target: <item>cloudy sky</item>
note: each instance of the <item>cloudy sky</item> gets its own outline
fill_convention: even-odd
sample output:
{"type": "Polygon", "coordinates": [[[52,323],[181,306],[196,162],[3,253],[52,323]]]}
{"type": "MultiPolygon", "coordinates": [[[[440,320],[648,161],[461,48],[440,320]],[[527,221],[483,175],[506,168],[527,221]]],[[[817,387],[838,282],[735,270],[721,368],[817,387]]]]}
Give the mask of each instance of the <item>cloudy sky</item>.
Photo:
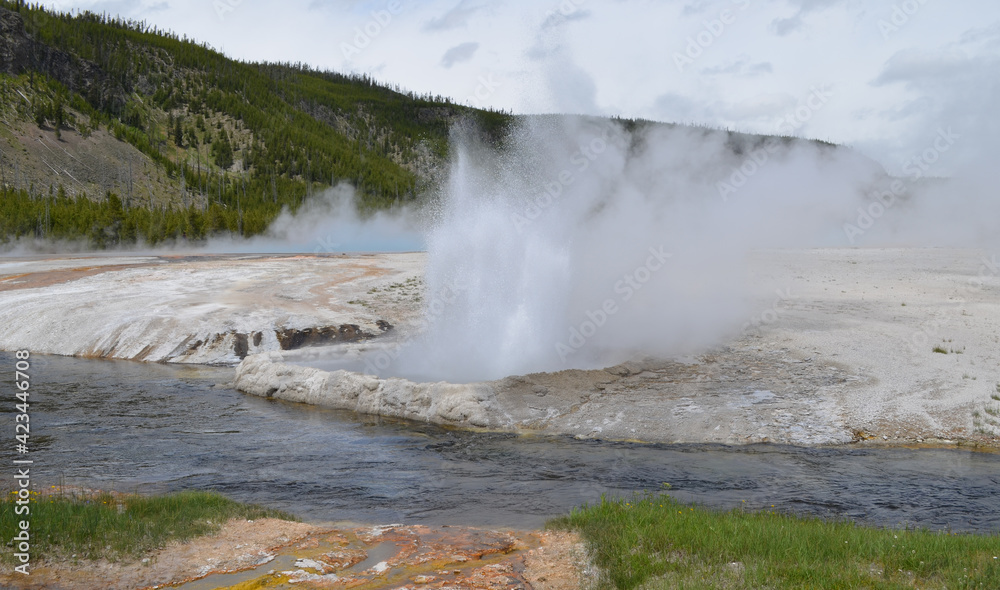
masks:
{"type": "Polygon", "coordinates": [[[978,141],[958,142],[953,154],[984,151],[999,134],[996,112],[1000,100],[1000,12],[994,0],[477,0],[138,0],[62,0],[43,3],[64,11],[86,9],[143,20],[205,42],[235,58],[254,61],[302,61],[319,68],[366,73],[417,92],[445,95],[474,106],[490,106],[520,113],[555,112],[612,115],[701,124],[764,133],[788,133],[853,145],[894,171],[932,145],[941,131],[978,141]]]}

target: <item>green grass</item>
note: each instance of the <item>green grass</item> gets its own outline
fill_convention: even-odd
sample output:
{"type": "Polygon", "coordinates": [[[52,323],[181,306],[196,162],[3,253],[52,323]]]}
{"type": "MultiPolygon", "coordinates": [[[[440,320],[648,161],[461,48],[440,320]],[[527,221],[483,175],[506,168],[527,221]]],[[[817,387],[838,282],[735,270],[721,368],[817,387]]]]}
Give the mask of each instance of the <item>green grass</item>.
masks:
{"type": "Polygon", "coordinates": [[[668,495],[647,495],[624,499],[602,499],[598,505],[585,507],[548,523],[549,528],[578,529],[588,543],[594,563],[600,570],[600,587],[628,590],[635,588],[731,588],[816,589],[853,588],[887,589],[906,588],[1000,588],[1000,536],[870,528],[843,521],[830,521],[786,515],[775,511],[719,511],[681,504],[668,495]]]}
{"type": "Polygon", "coordinates": [[[949,352],[948,350],[944,348],[939,346],[935,346],[932,350],[932,352],[944,354],[948,354],[949,352]]]}
{"type": "MultiPolygon", "coordinates": [[[[189,491],[165,495],[151,496],[102,494],[94,496],[31,496],[30,511],[31,554],[35,558],[66,559],[74,556],[81,559],[132,560],[173,540],[184,540],[215,532],[228,520],[234,518],[254,519],[271,517],[295,520],[292,516],[280,511],[239,503],[213,492],[189,491]]],[[[24,516],[15,514],[14,495],[9,495],[0,502],[0,527],[8,540],[24,516]]],[[[0,545],[0,557],[8,563],[13,562],[13,547],[0,545]]]]}

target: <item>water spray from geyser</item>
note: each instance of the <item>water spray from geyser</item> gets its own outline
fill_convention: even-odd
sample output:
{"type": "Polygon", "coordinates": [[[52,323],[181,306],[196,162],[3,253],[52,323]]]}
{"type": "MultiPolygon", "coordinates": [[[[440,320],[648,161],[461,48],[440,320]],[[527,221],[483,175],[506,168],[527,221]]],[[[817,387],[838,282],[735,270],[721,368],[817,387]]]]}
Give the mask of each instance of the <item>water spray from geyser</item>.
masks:
{"type": "Polygon", "coordinates": [[[352,369],[384,377],[399,376],[418,381],[472,382],[535,372],[605,367],[639,356],[671,356],[694,353],[733,334],[751,313],[744,296],[744,257],[751,248],[792,246],[835,241],[840,226],[829,221],[852,209],[861,194],[860,186],[876,174],[869,161],[802,141],[792,141],[734,197],[721,200],[715,183],[743,160],[722,132],[662,125],[629,131],[617,122],[593,118],[525,117],[500,150],[486,147],[472,128],[459,126],[453,133],[454,154],[449,179],[438,202],[427,236],[426,324],[419,336],[367,352],[352,369]]]}

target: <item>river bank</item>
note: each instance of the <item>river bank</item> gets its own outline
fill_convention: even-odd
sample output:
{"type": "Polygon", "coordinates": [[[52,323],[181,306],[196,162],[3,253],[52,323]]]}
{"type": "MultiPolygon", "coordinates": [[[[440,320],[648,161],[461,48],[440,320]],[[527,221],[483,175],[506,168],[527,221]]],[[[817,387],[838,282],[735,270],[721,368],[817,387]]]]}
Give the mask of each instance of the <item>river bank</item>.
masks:
{"type": "Polygon", "coordinates": [[[824,249],[756,252],[746,263],[751,282],[745,323],[715,345],[666,359],[636,359],[611,367],[516,376],[483,383],[420,383],[323,369],[319,359],[391,346],[420,330],[425,299],[422,254],[77,257],[5,259],[0,266],[0,348],[75,356],[183,363],[237,365],[235,385],[247,393],[376,415],[461,427],[586,438],[653,442],[742,444],[764,442],[810,445],[858,443],[898,445],[941,444],[998,445],[1000,430],[1000,276],[996,256],[982,251],[938,249],[824,249]]]}

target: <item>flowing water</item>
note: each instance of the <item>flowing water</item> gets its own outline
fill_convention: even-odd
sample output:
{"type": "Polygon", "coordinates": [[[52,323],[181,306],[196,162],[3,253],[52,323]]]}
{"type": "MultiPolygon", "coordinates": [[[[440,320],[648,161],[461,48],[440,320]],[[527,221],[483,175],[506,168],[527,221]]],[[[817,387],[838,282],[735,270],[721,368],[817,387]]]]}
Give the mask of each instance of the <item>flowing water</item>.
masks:
{"type": "MultiPolygon", "coordinates": [[[[426,425],[375,419],[245,395],[226,386],[233,369],[164,365],[35,356],[31,371],[32,470],[35,486],[65,484],[125,491],[157,492],[184,489],[214,489],[232,497],[290,511],[306,519],[320,521],[429,523],[530,528],[583,503],[598,500],[601,494],[661,489],[666,482],[677,498],[718,507],[744,506],[851,519],[881,525],[909,524],[937,529],[1000,530],[1000,514],[994,493],[1000,486],[1000,455],[962,450],[931,449],[801,448],[770,446],[638,445],[454,431],[426,425]]],[[[13,455],[13,420],[5,420],[2,458],[8,466],[13,455]]],[[[0,365],[13,372],[13,355],[3,353],[0,365]]],[[[8,388],[9,401],[0,405],[7,414],[13,413],[13,392],[8,388]]]]}

